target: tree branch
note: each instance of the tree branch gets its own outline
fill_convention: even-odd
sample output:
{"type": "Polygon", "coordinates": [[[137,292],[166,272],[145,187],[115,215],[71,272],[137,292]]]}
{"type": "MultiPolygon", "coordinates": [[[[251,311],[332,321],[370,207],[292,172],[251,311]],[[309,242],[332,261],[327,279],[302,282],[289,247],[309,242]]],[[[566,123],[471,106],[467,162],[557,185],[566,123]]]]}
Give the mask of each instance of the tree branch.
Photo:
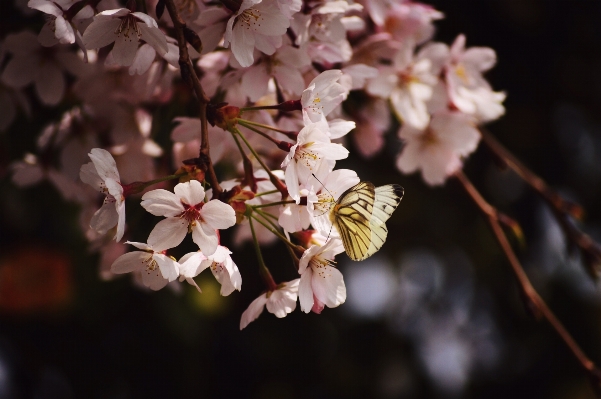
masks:
{"type": "Polygon", "coordinates": [[[564,326],[550,309],[544,300],[539,295],[531,283],[522,266],[512,248],[500,224],[498,216],[498,211],[486,201],[463,173],[462,171],[457,171],[455,176],[486,218],[498,242],[506,256],[511,266],[513,272],[518,282],[522,295],[526,302],[527,308],[534,313],[537,318],[545,318],[568,347],[584,369],[588,372],[589,376],[594,383],[594,388],[596,392],[600,392],[601,384],[601,370],[599,370],[593,361],[588,358],[564,326]]]}
{"type": "Polygon", "coordinates": [[[189,30],[183,20],[179,15],[173,0],[164,0],[166,7],[175,27],[175,34],[179,49],[179,60],[180,70],[182,77],[192,88],[199,102],[199,115],[201,123],[201,144],[199,158],[207,160],[206,171],[207,179],[213,190],[213,198],[218,198],[223,191],[219,184],[210,156],[210,147],[208,133],[207,108],[210,100],[204,91],[189,56],[185,32],[189,30]]]}

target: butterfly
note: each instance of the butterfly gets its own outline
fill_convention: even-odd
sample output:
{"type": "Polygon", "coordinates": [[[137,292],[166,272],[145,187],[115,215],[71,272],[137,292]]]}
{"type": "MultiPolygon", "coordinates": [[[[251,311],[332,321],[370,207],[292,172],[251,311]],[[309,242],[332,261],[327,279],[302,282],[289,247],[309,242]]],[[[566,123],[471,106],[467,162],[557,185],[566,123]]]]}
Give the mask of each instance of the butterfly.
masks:
{"type": "Polygon", "coordinates": [[[404,194],[404,189],[399,185],[393,184],[376,187],[370,182],[360,182],[342,193],[330,211],[329,217],[332,224],[337,230],[342,240],[345,251],[352,260],[361,261],[371,256],[381,248],[387,237],[388,231],[385,224],[399,204],[404,194]]]}

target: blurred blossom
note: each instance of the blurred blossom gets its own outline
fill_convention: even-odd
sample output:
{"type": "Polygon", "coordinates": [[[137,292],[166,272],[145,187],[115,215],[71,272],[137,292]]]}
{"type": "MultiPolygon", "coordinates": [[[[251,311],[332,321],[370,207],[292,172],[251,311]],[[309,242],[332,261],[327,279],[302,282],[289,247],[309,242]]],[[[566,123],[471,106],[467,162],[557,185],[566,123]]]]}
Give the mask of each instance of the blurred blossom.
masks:
{"type": "Polygon", "coordinates": [[[553,112],[552,124],[555,128],[560,150],[562,150],[569,173],[569,178],[585,186],[589,195],[594,195],[595,191],[599,189],[601,181],[601,164],[599,160],[601,156],[601,126],[594,124],[585,114],[583,110],[571,104],[565,103],[559,103],[553,112]]]}
{"type": "MultiPolygon", "coordinates": [[[[537,235],[535,239],[529,246],[528,260],[524,262],[529,274],[537,286],[542,287],[551,282],[559,282],[581,298],[596,303],[601,303],[601,292],[599,288],[599,284],[591,280],[578,250],[569,251],[566,237],[561,227],[553,214],[546,204],[541,203],[536,212],[537,235]]],[[[588,225],[584,230],[598,243],[601,238],[601,230],[598,226],[592,229],[588,225]]],[[[563,197],[572,200],[576,200],[562,192],[563,197]]]]}
{"type": "Polygon", "coordinates": [[[461,251],[453,251],[446,253],[444,259],[425,249],[408,252],[400,260],[400,271],[398,291],[391,304],[396,304],[389,321],[393,329],[406,336],[415,345],[417,354],[438,390],[447,395],[460,395],[475,371],[484,372],[493,368],[498,362],[501,352],[501,343],[487,303],[475,289],[472,267],[469,260],[461,251]]]}
{"type": "Polygon", "coordinates": [[[345,309],[355,316],[367,318],[376,318],[381,316],[389,309],[394,291],[398,288],[393,271],[392,265],[381,256],[375,256],[360,263],[352,262],[347,262],[343,268],[347,282],[347,305],[345,309]]]}

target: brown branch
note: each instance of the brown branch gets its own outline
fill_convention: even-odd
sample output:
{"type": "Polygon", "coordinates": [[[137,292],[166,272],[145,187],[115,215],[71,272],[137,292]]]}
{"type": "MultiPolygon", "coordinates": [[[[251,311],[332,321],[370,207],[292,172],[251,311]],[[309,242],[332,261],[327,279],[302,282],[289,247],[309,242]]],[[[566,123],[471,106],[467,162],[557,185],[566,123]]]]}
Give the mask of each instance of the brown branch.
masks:
{"type": "Polygon", "coordinates": [[[213,190],[213,198],[218,198],[223,191],[219,184],[210,156],[210,149],[208,133],[207,108],[210,100],[204,91],[196,73],[188,52],[185,32],[189,32],[189,30],[178,12],[173,0],[164,0],[166,7],[175,27],[175,34],[179,49],[179,64],[182,77],[192,88],[199,102],[199,115],[201,123],[201,144],[199,158],[207,160],[207,166],[206,177],[213,190]]]}
{"type": "Polygon", "coordinates": [[[548,186],[545,181],[534,173],[522,163],[496,140],[492,134],[485,129],[481,129],[482,138],[485,144],[497,157],[502,162],[509,167],[533,188],[550,206],[553,213],[570,242],[581,250],[589,275],[594,278],[598,278],[601,267],[601,246],[590,237],[575,226],[570,219],[570,216],[579,219],[581,218],[584,212],[580,206],[572,202],[566,200],[555,191],[548,186]]]}
{"type": "Polygon", "coordinates": [[[468,194],[476,204],[487,219],[496,238],[507,258],[518,283],[522,295],[526,302],[527,307],[538,319],[545,318],[568,347],[584,369],[589,373],[589,376],[594,383],[594,388],[596,392],[600,392],[601,384],[601,370],[599,370],[593,361],[588,358],[564,326],[550,309],[534,288],[512,248],[500,224],[498,216],[498,211],[484,199],[478,191],[472,184],[462,171],[457,171],[455,176],[468,194]]]}

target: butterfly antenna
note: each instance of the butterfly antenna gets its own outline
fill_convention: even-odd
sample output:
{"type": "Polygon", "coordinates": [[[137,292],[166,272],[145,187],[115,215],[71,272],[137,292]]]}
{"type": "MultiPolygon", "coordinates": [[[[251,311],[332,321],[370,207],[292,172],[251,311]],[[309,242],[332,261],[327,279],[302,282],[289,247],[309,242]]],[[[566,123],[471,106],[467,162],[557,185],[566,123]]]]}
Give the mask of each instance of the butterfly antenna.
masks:
{"type": "Polygon", "coordinates": [[[326,240],[326,242],[328,242],[332,229],[333,226],[331,226],[327,237],[326,240]]]}
{"type": "Polygon", "coordinates": [[[318,178],[312,173],[311,173],[312,175],[322,186],[330,195],[333,199],[335,197],[332,194],[318,178]]]}

